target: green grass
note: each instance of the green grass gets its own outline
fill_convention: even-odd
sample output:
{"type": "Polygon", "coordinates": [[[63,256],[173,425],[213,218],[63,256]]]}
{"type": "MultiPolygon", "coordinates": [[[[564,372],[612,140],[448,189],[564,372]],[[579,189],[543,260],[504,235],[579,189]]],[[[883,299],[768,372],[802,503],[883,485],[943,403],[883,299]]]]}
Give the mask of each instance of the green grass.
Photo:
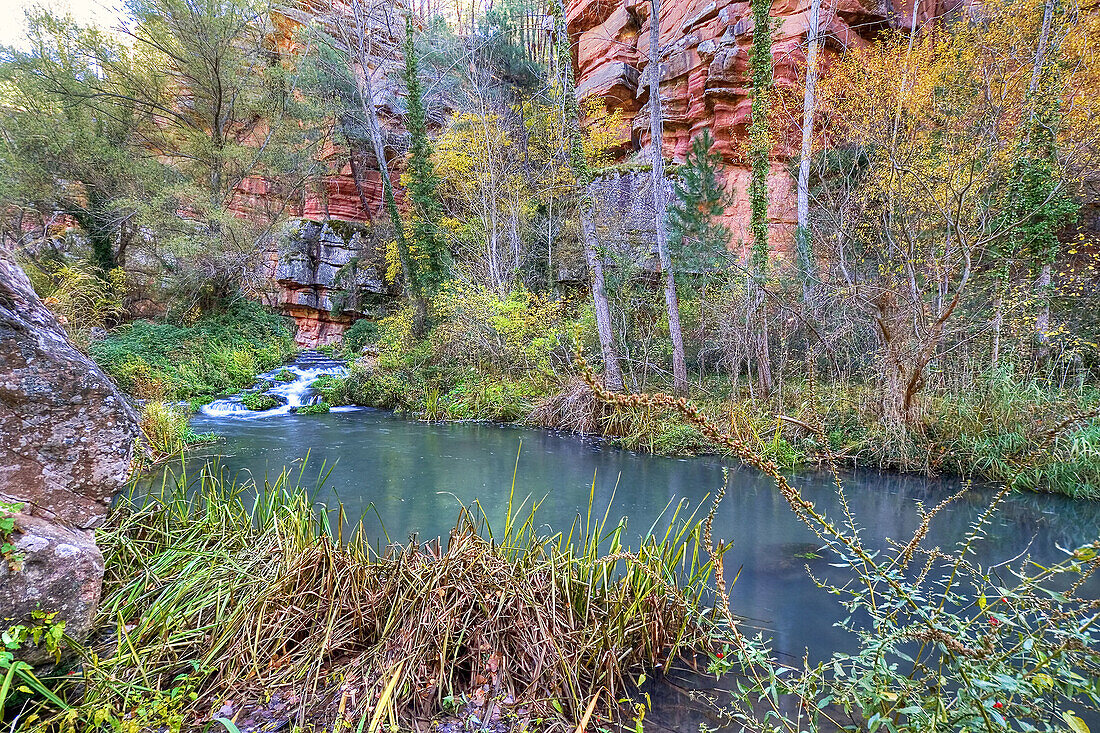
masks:
{"type": "Polygon", "coordinates": [[[295,351],[287,319],[269,312],[260,305],[241,299],[224,312],[205,316],[188,326],[138,321],[116,330],[106,338],[91,345],[90,352],[95,361],[128,393],[141,399],[183,400],[219,394],[251,386],[257,374],[283,364],[295,351]]]}
{"type": "Polygon", "coordinates": [[[36,696],[25,707],[60,728],[63,720],[78,731],[199,729],[229,699],[239,711],[266,702],[274,691],[296,700],[287,715],[324,730],[361,728],[380,699],[388,718],[408,729],[412,718],[442,714],[446,701],[482,694],[478,676],[495,681],[489,694],[515,697],[504,709],[509,721],[522,711],[543,721],[540,730],[573,731],[592,702],[604,715],[619,716],[616,702],[643,673],[708,644],[713,631],[703,612],[714,570],[706,520],[678,504],[665,517],[668,531],[651,530],[633,551],[626,546],[626,526],[590,509],[566,533],[540,535],[536,506],[510,499],[505,520],[491,528],[478,504],[461,512],[449,540],[372,551],[361,525],[315,504],[286,472],[259,487],[222,480],[219,468],[207,465],[199,474],[166,480],[149,494],[123,497],[96,536],[107,560],[103,598],[91,647],[78,647],[79,666],[45,680],[61,705],[36,696]],[[341,691],[352,678],[364,682],[351,700],[341,691]],[[390,698],[381,692],[384,682],[392,681],[390,698]]]}
{"type": "MultiPolygon", "coordinates": [[[[214,433],[197,433],[189,426],[190,414],[186,409],[156,401],[149,401],[143,406],[140,418],[140,426],[142,431],[143,445],[150,453],[148,458],[156,462],[179,453],[189,446],[197,444],[215,442],[219,437],[214,433]]],[[[142,455],[140,449],[137,454],[142,455]]]]}

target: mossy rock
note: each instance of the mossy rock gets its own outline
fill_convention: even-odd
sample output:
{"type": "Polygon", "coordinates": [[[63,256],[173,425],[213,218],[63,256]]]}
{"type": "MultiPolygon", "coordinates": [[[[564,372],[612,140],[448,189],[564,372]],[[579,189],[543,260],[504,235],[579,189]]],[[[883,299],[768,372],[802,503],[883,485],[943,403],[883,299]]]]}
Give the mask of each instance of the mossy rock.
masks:
{"type": "Polygon", "coordinates": [[[278,400],[272,395],[252,392],[241,395],[242,402],[249,410],[256,411],[263,411],[271,409],[275,407],[279,404],[278,400]]]}
{"type": "Polygon", "coordinates": [[[295,381],[299,376],[290,370],[291,369],[284,368],[274,376],[275,381],[283,383],[287,383],[295,381]]]}
{"type": "Polygon", "coordinates": [[[328,413],[331,409],[331,405],[324,401],[320,401],[320,402],[295,408],[291,411],[297,414],[304,415],[321,414],[328,413]]]}

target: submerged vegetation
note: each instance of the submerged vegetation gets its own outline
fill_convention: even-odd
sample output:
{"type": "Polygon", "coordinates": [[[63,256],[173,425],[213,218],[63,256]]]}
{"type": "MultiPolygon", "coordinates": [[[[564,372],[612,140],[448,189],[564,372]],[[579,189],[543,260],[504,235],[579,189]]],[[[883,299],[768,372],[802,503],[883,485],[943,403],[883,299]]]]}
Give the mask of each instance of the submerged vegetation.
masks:
{"type": "Polygon", "coordinates": [[[103,633],[77,652],[77,665],[46,679],[61,704],[40,699],[26,723],[57,730],[187,730],[216,717],[327,729],[376,730],[380,722],[409,726],[465,712],[535,730],[573,730],[582,718],[620,715],[619,704],[643,674],[709,642],[711,632],[705,604],[713,570],[707,547],[709,522],[679,505],[632,550],[626,525],[590,511],[568,531],[544,537],[538,529],[537,507],[517,499],[494,524],[477,504],[464,511],[445,541],[372,548],[361,528],[339,511],[317,506],[287,472],[257,488],[224,479],[216,466],[208,465],[197,475],[168,479],[148,493],[136,493],[120,502],[97,538],[104,551],[107,571],[98,624],[103,633]]]}

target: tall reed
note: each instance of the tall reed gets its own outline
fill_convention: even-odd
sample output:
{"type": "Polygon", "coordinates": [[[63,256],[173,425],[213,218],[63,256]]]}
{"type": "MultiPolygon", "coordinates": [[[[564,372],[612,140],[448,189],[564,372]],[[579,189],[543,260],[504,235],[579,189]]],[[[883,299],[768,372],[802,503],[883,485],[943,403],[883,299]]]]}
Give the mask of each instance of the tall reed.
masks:
{"type": "Polygon", "coordinates": [[[314,503],[298,477],[286,472],[254,484],[227,479],[215,464],[121,500],[99,537],[108,562],[98,639],[79,650],[77,674],[52,680],[66,707],[38,701],[47,728],[94,730],[186,729],[213,719],[232,701],[233,719],[270,715],[269,700],[288,701],[278,714],[292,724],[355,728],[379,717],[404,727],[428,723],[462,700],[468,715],[551,730],[571,730],[594,710],[611,717],[640,675],[708,644],[713,634],[706,609],[714,566],[706,545],[702,519],[684,503],[669,507],[660,532],[655,524],[635,550],[627,547],[627,525],[592,507],[568,531],[545,536],[537,528],[538,503],[516,500],[514,481],[503,525],[493,526],[479,503],[464,509],[447,539],[372,549],[361,522],[314,503]]]}

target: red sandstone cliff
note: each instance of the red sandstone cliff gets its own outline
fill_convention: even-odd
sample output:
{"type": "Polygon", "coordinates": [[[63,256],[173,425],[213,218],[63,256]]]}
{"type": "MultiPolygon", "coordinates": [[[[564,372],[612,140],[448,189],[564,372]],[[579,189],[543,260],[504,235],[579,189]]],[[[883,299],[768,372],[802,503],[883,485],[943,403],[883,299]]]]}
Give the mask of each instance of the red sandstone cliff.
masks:
{"type": "MultiPolygon", "coordinates": [[[[331,221],[365,225],[384,218],[382,177],[369,144],[348,147],[330,138],[316,154],[326,173],[309,182],[288,201],[263,178],[248,178],[238,188],[231,207],[239,216],[268,216],[273,209],[303,223],[283,229],[264,261],[265,278],[271,285],[263,300],[293,318],[298,326],[296,341],[300,346],[315,347],[336,341],[361,312],[352,305],[361,290],[376,294],[388,291],[382,276],[385,255],[362,243],[368,240],[362,236],[341,236],[337,231],[366,232],[370,227],[341,227],[321,229],[310,224],[331,221]],[[335,274],[352,261],[363,262],[357,274],[349,277],[335,274]]],[[[377,114],[383,125],[390,171],[395,185],[401,175],[405,143],[397,111],[403,91],[393,81],[395,67],[403,63],[402,46],[405,38],[404,11],[402,2],[389,2],[384,5],[372,5],[368,20],[373,52],[367,69],[357,64],[352,73],[371,76],[377,114]]],[[[274,43],[284,55],[298,54],[299,28],[317,21],[335,40],[341,37],[335,26],[348,21],[350,9],[338,0],[296,0],[273,15],[274,43]]]]}
{"type": "MultiPolygon", "coordinates": [[[[748,188],[749,172],[745,144],[750,117],[751,87],[748,56],[752,43],[753,21],[749,2],[743,0],[663,0],[660,21],[662,51],[660,81],[664,107],[664,154],[682,162],[694,136],[709,127],[726,164],[725,181],[733,203],[727,214],[736,247],[750,243],[748,188]]],[[[649,146],[648,83],[649,14],[650,0],[571,0],[567,10],[567,28],[573,40],[579,97],[599,96],[609,110],[621,109],[628,122],[622,130],[624,157],[649,146]]],[[[810,0],[774,0],[771,11],[776,27],[772,51],[776,89],[797,94],[797,115],[779,114],[769,180],[772,246],[782,249],[790,242],[796,221],[794,181],[788,171],[789,160],[798,150],[801,98],[796,88],[805,65],[804,50],[809,21],[810,0]]],[[[896,13],[890,0],[824,0],[820,20],[825,41],[824,64],[839,51],[864,43],[875,33],[892,24],[907,25],[912,8],[896,13]]],[[[918,0],[918,21],[939,14],[943,0],[918,0]]]]}

